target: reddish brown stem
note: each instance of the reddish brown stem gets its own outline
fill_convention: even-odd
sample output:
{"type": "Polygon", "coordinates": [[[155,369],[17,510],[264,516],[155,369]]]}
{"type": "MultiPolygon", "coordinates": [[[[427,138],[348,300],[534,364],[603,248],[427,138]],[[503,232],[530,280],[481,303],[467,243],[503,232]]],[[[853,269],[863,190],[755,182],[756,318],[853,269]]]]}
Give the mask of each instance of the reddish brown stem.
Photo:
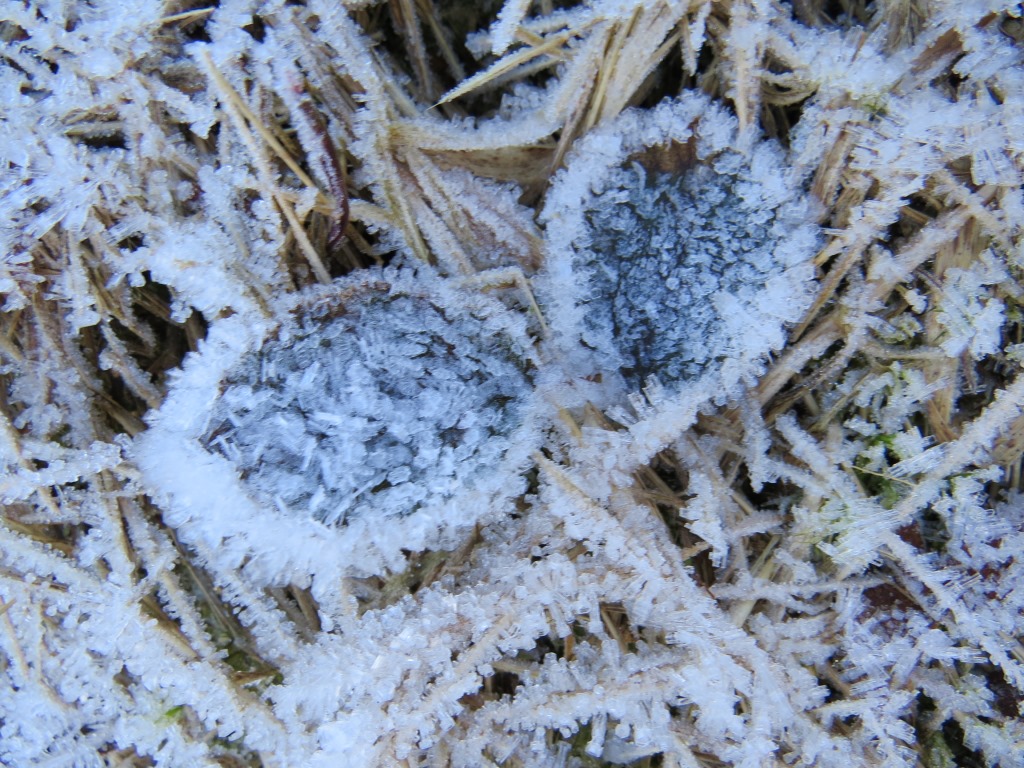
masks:
{"type": "Polygon", "coordinates": [[[301,119],[305,122],[308,129],[320,142],[319,151],[309,151],[313,148],[307,148],[307,154],[316,165],[320,179],[327,184],[328,190],[334,197],[337,205],[337,210],[331,218],[331,228],[328,235],[328,246],[331,253],[341,247],[349,220],[349,200],[344,170],[339,159],[334,145],[328,132],[326,123],[308,95],[303,92],[298,105],[301,119]]]}

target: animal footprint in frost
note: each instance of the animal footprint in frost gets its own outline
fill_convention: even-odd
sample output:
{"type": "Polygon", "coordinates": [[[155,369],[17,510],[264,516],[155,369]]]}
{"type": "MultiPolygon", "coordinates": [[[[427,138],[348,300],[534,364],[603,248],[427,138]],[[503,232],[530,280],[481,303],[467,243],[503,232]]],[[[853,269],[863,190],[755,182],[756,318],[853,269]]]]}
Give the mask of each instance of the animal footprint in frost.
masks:
{"type": "Polygon", "coordinates": [[[755,374],[765,354],[784,345],[784,324],[796,321],[807,306],[812,269],[810,262],[819,237],[806,195],[786,167],[782,149],[766,140],[745,148],[737,140],[734,118],[701,96],[690,96],[647,111],[630,111],[580,141],[555,181],[543,215],[548,235],[548,278],[541,284],[562,358],[575,359],[583,371],[621,372],[629,389],[636,391],[654,376],[671,391],[708,376],[719,400],[734,384],[755,374]]]}
{"type": "Polygon", "coordinates": [[[311,572],[334,562],[337,572],[358,574],[401,565],[401,551],[449,546],[496,505],[521,490],[519,470],[532,446],[529,408],[534,364],[522,320],[489,298],[457,289],[422,268],[416,273],[379,270],[297,298],[280,313],[284,320],[255,326],[239,317],[217,323],[201,353],[189,360],[139,448],[140,463],[157,488],[170,496],[173,521],[180,529],[237,551],[253,570],[263,564],[268,582],[288,571],[311,572]]]}

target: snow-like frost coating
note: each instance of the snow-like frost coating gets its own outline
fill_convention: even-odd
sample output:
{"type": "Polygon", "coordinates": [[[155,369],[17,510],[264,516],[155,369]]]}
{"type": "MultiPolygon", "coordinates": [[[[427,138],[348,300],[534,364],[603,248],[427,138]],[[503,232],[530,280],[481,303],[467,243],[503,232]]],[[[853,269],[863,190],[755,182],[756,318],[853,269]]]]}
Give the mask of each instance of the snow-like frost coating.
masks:
{"type": "Polygon", "coordinates": [[[340,306],[319,301],[259,349],[246,355],[228,376],[211,417],[207,446],[229,457],[263,502],[334,525],[361,515],[405,516],[440,499],[450,498],[481,469],[499,464],[508,447],[508,436],[520,420],[523,402],[531,387],[523,359],[506,340],[490,344],[488,316],[475,307],[444,307],[429,295],[393,293],[371,286],[340,306]]]}
{"type": "Polygon", "coordinates": [[[703,98],[691,96],[646,113],[632,111],[581,141],[554,185],[544,213],[548,231],[549,259],[546,294],[553,307],[563,353],[572,357],[580,346],[596,351],[596,366],[620,370],[630,390],[638,390],[653,376],[668,388],[709,375],[727,385],[752,374],[763,355],[785,344],[784,324],[796,321],[807,305],[812,271],[810,263],[818,237],[810,205],[795,178],[791,178],[781,149],[768,141],[745,146],[736,139],[734,119],[703,98]]]}
{"type": "MultiPolygon", "coordinates": [[[[490,299],[452,287],[422,268],[414,276],[390,269],[302,295],[280,310],[280,320],[255,325],[232,317],[216,325],[200,354],[190,359],[138,451],[144,468],[157,487],[171,496],[175,519],[215,545],[237,546],[248,563],[288,564],[286,570],[321,573],[317,542],[341,544],[326,558],[344,573],[398,565],[401,551],[450,545],[458,534],[501,506],[493,501],[521,490],[517,470],[528,450],[533,362],[520,319],[490,299]]],[[[280,567],[267,566],[266,578],[277,581],[280,567]]]]}

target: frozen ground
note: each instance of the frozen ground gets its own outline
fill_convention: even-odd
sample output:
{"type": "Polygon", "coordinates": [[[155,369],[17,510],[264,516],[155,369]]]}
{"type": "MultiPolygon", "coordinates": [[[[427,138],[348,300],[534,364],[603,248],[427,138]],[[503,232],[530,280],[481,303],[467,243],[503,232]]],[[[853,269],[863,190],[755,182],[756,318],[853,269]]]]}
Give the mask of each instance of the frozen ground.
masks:
{"type": "Polygon", "coordinates": [[[838,766],[1020,766],[1022,753],[1024,575],[1022,265],[1024,261],[1024,25],[1019,4],[993,2],[521,0],[106,2],[0,0],[0,293],[0,523],[0,763],[13,766],[838,766]]]}

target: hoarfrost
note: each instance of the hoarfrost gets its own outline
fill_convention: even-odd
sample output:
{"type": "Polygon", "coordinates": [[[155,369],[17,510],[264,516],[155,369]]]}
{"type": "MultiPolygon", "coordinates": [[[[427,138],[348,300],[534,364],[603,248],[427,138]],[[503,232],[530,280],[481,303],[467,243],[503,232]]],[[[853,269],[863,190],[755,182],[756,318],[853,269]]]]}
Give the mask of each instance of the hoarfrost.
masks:
{"type": "Polygon", "coordinates": [[[490,300],[445,284],[424,268],[369,273],[279,308],[280,320],[263,324],[223,321],[198,356],[191,360],[137,452],[153,484],[171,497],[177,519],[188,534],[211,543],[231,539],[225,550],[241,559],[252,553],[249,569],[275,584],[289,579],[329,581],[328,573],[365,573],[402,563],[401,551],[454,545],[462,533],[496,510],[522,486],[519,472],[532,445],[531,384],[532,352],[521,344],[524,323],[490,300]],[[232,516],[255,514],[265,523],[244,531],[232,516]],[[321,548],[335,549],[327,558],[321,548]]]}
{"type": "Polygon", "coordinates": [[[89,765],[566,765],[635,761],[687,766],[781,763],[836,768],[969,762],[1022,764],[1024,502],[1019,494],[1024,427],[1020,344],[1023,94],[1020,10],[1001,3],[847,3],[837,19],[827,3],[589,1],[546,14],[552,3],[483,3],[456,19],[454,4],[228,0],[213,5],[44,1],[0,3],[0,214],[0,462],[0,763],[89,765]],[[377,267],[399,254],[439,266],[387,271],[377,267]]]}
{"type": "Polygon", "coordinates": [[[671,387],[706,375],[735,380],[747,374],[762,355],[784,344],[782,324],[795,321],[808,300],[809,261],[818,241],[808,221],[811,209],[794,179],[787,177],[782,151],[764,142],[745,153],[738,147],[733,120],[694,95],[675,104],[663,103],[652,114],[627,113],[605,129],[591,134],[574,150],[566,169],[558,178],[544,213],[549,233],[549,284],[544,286],[557,313],[556,324],[567,338],[558,340],[564,350],[572,345],[572,329],[585,346],[598,350],[598,366],[619,365],[629,387],[637,390],[652,377],[671,387]],[[564,296],[574,297],[575,305],[568,306],[564,296]]]}
{"type": "Polygon", "coordinates": [[[247,353],[226,375],[203,442],[228,458],[265,504],[280,505],[291,514],[310,516],[329,525],[342,524],[349,518],[406,516],[454,496],[485,469],[500,466],[516,430],[522,426],[530,385],[527,355],[482,306],[441,304],[442,297],[423,291],[429,280],[422,277],[414,293],[372,283],[337,306],[322,302],[298,309],[261,348],[247,353]]]}

